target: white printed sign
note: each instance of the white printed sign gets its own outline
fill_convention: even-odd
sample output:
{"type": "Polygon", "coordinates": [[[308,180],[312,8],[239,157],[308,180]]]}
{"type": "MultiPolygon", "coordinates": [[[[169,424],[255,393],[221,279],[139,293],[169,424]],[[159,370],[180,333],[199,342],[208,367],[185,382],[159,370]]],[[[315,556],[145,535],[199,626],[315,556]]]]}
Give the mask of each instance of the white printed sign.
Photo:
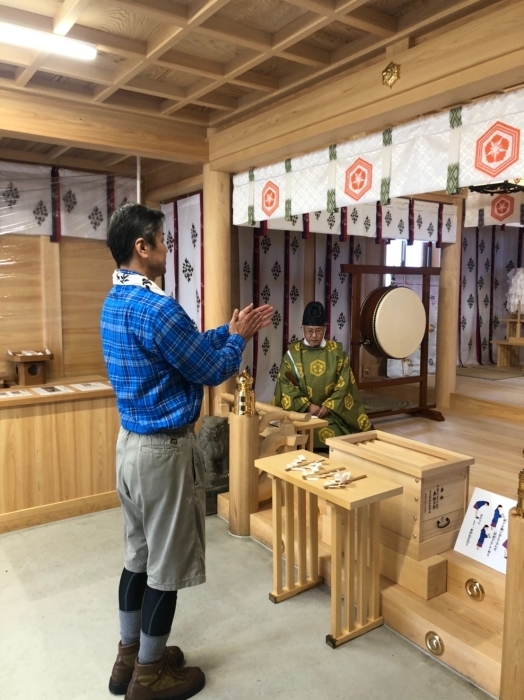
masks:
{"type": "Polygon", "coordinates": [[[502,573],[506,572],[508,517],[509,511],[516,506],[516,501],[476,487],[465,515],[454,550],[502,573]]]}

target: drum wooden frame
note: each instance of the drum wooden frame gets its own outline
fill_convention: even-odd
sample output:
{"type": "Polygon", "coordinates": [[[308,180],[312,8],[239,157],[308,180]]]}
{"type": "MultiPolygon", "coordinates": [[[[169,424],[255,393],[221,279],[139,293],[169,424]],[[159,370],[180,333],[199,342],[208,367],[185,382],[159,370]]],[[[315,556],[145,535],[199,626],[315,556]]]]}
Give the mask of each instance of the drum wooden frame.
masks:
{"type": "MultiPolygon", "coordinates": [[[[331,629],[325,640],[328,645],[335,648],[383,624],[379,609],[380,501],[401,494],[403,487],[372,475],[353,483],[344,489],[324,489],[324,481],[306,481],[300,472],[284,470],[295,453],[285,453],[254,461],[256,467],[267,472],[272,478],[273,500],[273,589],[269,596],[272,602],[278,603],[323,583],[318,574],[318,497],[326,499],[332,510],[331,579],[331,629]],[[297,516],[297,550],[295,553],[294,520],[297,516]],[[282,552],[285,556],[285,567],[282,566],[282,552]],[[297,563],[297,579],[295,579],[295,559],[297,563]],[[285,502],[282,510],[282,491],[285,502]]],[[[318,458],[314,453],[299,450],[308,462],[318,458]]],[[[323,466],[337,466],[336,462],[329,460],[323,466]]],[[[352,476],[362,475],[362,471],[352,471],[352,476]]]]}
{"type": "Polygon", "coordinates": [[[428,404],[427,394],[428,384],[428,347],[429,325],[429,301],[431,276],[440,276],[440,268],[430,267],[397,267],[381,265],[366,265],[342,264],[341,272],[351,274],[351,338],[360,338],[361,318],[362,274],[379,275],[409,275],[422,276],[422,301],[426,314],[426,326],[421,345],[420,368],[420,374],[414,377],[388,378],[370,381],[363,381],[360,374],[361,360],[361,342],[352,342],[351,347],[350,362],[359,390],[370,390],[378,388],[408,384],[419,384],[419,394],[418,405],[397,409],[375,412],[369,415],[373,418],[405,413],[415,413],[434,420],[443,422],[444,418],[440,412],[433,410],[437,404],[428,404]]]}

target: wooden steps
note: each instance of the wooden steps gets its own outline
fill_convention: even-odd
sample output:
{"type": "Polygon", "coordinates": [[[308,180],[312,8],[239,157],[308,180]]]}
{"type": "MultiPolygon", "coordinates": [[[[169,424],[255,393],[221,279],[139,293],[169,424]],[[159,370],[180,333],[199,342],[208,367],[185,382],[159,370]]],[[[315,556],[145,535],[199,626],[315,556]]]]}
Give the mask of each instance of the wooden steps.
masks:
{"type": "Polygon", "coordinates": [[[476,610],[451,593],[447,592],[427,602],[399,585],[383,579],[383,585],[381,593],[382,611],[386,625],[411,641],[422,649],[426,650],[425,636],[429,632],[435,632],[441,637],[444,647],[444,653],[437,658],[494,696],[498,698],[501,673],[502,639],[502,615],[495,616],[481,611],[480,604],[476,610]]]}
{"type": "Polygon", "coordinates": [[[480,414],[486,416],[499,420],[520,425],[524,424],[524,406],[517,405],[504,402],[492,401],[453,392],[450,396],[450,405],[452,409],[470,415],[476,415],[480,414]]]}
{"type": "MultiPolygon", "coordinates": [[[[436,658],[497,698],[500,684],[505,583],[505,576],[451,550],[439,556],[447,563],[447,591],[428,600],[381,576],[381,603],[385,624],[427,652],[425,637],[428,632],[436,632],[444,643],[444,653],[436,658]],[[484,593],[483,600],[474,599],[467,594],[465,585],[470,578],[482,585],[484,593]]],[[[260,511],[250,516],[251,537],[272,550],[272,509],[269,503],[262,506],[260,511]]],[[[331,549],[319,536],[319,572],[325,584],[331,586],[331,549]]],[[[228,521],[229,494],[220,494],[218,498],[218,514],[228,521]]],[[[268,591],[272,583],[268,576],[268,591]]]]}
{"type": "MultiPolygon", "coordinates": [[[[472,610],[481,612],[492,617],[498,623],[502,623],[504,612],[505,590],[506,579],[505,575],[474,561],[456,551],[450,551],[443,554],[448,563],[447,572],[447,591],[472,610]],[[483,596],[477,597],[468,595],[466,588],[466,583],[473,580],[482,586],[483,596]]],[[[475,585],[469,584],[470,590],[476,591],[475,585]]]]}

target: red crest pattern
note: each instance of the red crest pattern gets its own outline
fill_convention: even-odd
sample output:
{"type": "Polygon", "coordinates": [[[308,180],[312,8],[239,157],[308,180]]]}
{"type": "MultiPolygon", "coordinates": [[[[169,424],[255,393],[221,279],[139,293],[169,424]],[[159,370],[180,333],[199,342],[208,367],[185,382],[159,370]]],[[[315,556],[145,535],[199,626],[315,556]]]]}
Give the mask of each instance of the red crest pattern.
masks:
{"type": "Polygon", "coordinates": [[[493,199],[491,206],[491,217],[502,222],[513,214],[515,201],[510,195],[502,194],[493,199]]]}
{"type": "Polygon", "coordinates": [[[489,176],[497,176],[505,170],[511,165],[518,161],[519,157],[520,143],[520,130],[497,120],[477,141],[475,164],[475,168],[489,176]]]}
{"type": "Polygon", "coordinates": [[[264,213],[269,217],[276,211],[279,205],[279,200],[280,196],[279,187],[269,180],[265,185],[262,191],[261,198],[261,207],[264,213]]]}
{"type": "Polygon", "coordinates": [[[372,177],[373,165],[364,160],[359,158],[346,170],[345,179],[345,186],[344,190],[347,195],[356,201],[360,200],[363,195],[371,189],[372,185],[372,177]]]}

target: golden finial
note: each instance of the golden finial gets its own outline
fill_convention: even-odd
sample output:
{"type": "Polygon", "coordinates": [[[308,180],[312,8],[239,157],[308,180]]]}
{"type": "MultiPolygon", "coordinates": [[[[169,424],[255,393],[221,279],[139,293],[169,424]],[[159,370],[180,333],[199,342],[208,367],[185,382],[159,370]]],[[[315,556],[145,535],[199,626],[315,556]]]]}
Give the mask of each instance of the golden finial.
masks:
{"type": "Polygon", "coordinates": [[[233,412],[238,415],[253,415],[256,413],[255,406],[255,393],[252,387],[254,379],[246,370],[236,377],[237,387],[234,398],[233,412]]]}

